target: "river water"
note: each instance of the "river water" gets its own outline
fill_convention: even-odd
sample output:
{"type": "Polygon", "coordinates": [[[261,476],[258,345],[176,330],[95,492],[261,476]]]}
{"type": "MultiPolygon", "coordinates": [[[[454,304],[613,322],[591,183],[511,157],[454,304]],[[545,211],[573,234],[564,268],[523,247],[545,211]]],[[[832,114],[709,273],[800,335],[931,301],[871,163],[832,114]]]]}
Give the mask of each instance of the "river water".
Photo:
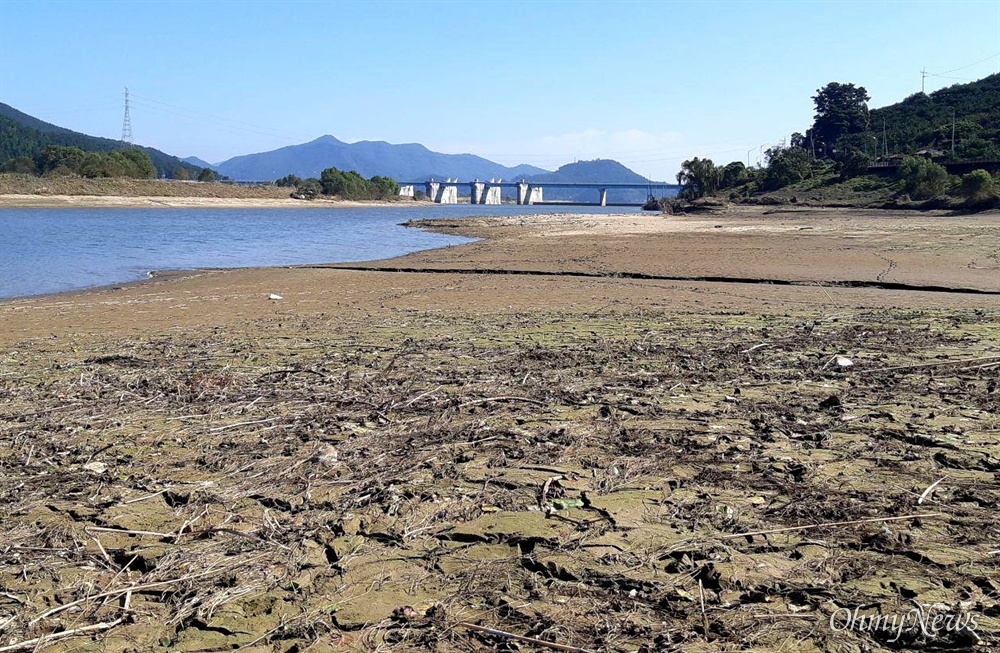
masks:
{"type": "Polygon", "coordinates": [[[50,293],[144,279],[153,270],[271,266],[336,262],[353,262],[398,256],[415,251],[463,243],[468,239],[399,226],[402,222],[419,218],[566,213],[621,213],[638,209],[593,207],[428,205],[405,207],[261,209],[115,208],[0,209],[0,298],[50,293]]]}

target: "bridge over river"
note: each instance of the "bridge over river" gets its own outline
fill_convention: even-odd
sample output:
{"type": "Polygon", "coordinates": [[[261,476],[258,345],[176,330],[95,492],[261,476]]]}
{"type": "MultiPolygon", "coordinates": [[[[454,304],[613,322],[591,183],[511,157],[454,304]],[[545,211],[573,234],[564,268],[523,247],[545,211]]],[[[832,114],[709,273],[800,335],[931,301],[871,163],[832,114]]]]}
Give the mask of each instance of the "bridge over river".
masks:
{"type": "Polygon", "coordinates": [[[643,183],[603,183],[531,182],[523,180],[514,182],[504,182],[500,180],[461,182],[457,180],[448,179],[420,182],[404,182],[400,184],[400,196],[413,197],[417,188],[423,186],[428,199],[441,204],[457,204],[459,200],[459,186],[469,186],[469,204],[498,205],[502,203],[502,189],[511,189],[515,191],[516,203],[520,205],[542,205],[547,204],[572,205],[619,206],[641,206],[643,203],[608,203],[608,190],[646,190],[649,197],[659,192],[661,196],[672,194],[680,187],[670,184],[653,182],[643,183]],[[557,189],[594,189],[595,202],[565,201],[544,201],[544,188],[557,189]]]}

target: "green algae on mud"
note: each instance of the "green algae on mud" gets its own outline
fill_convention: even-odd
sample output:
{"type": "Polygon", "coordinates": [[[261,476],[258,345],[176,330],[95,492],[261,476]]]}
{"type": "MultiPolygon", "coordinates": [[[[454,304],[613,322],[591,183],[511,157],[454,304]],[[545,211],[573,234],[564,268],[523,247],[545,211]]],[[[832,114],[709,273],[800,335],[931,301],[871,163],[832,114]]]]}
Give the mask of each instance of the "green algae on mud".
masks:
{"type": "MultiPolygon", "coordinates": [[[[1000,504],[1000,392],[996,390],[1000,312],[885,311],[772,315],[609,310],[586,314],[501,314],[459,316],[413,311],[376,325],[363,318],[272,318],[224,330],[189,330],[167,338],[24,342],[0,360],[0,517],[6,529],[0,565],[0,647],[88,625],[122,622],[56,643],[45,650],[375,650],[464,651],[501,642],[457,626],[462,620],[594,650],[873,650],[891,645],[880,633],[833,631],[828,622],[837,608],[904,613],[914,601],[975,613],[983,645],[1000,644],[996,505],[1000,504]],[[851,358],[852,368],[830,364],[837,354],[851,358]]],[[[943,633],[935,640],[905,639],[907,648],[970,646],[970,633],[943,633]]]]}

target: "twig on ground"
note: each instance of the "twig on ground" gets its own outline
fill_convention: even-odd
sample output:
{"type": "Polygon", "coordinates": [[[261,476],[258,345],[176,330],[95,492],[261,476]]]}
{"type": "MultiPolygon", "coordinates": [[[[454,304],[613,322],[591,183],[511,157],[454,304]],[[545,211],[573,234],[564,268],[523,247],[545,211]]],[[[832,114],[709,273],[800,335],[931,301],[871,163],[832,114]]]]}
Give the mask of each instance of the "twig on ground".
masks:
{"type": "Polygon", "coordinates": [[[517,641],[528,643],[548,648],[553,650],[562,651],[570,653],[593,653],[593,651],[569,645],[554,643],[530,637],[519,635],[496,629],[482,626],[463,621],[456,625],[462,627],[479,632],[517,641]]]}
{"type": "Polygon", "coordinates": [[[943,481],[948,477],[946,476],[939,479],[926,488],[917,501],[918,505],[923,503],[931,494],[936,487],[943,481]]]}
{"type": "Polygon", "coordinates": [[[787,527],[740,533],[723,536],[718,539],[725,540],[776,533],[806,530],[825,527],[851,525],[896,521],[943,516],[943,513],[930,513],[916,514],[894,517],[885,517],[871,518],[856,520],[810,524],[799,526],[787,527]]]}
{"type": "Polygon", "coordinates": [[[497,397],[490,397],[466,402],[459,404],[458,408],[462,408],[472,406],[493,402],[514,401],[529,403],[539,406],[546,406],[545,402],[540,401],[533,399],[524,397],[512,396],[499,396],[497,397]]]}
{"type": "Polygon", "coordinates": [[[0,653],[5,653],[13,651],[36,649],[41,646],[48,644],[78,635],[108,630],[117,626],[124,622],[125,617],[123,616],[112,621],[99,623],[59,632],[45,635],[35,638],[0,647],[0,653]]]}

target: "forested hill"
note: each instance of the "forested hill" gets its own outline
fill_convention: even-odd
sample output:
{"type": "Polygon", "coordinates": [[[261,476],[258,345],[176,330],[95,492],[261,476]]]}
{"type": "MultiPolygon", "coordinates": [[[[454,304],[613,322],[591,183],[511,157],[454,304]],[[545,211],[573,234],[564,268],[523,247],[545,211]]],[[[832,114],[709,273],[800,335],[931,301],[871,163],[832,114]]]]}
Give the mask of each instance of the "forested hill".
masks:
{"type": "Polygon", "coordinates": [[[538,183],[649,183],[648,179],[638,174],[616,161],[607,159],[598,159],[591,161],[580,161],[562,166],[554,172],[534,175],[526,179],[538,183]]]}
{"type": "Polygon", "coordinates": [[[955,154],[957,158],[963,159],[1000,157],[1000,72],[972,83],[955,85],[929,94],[915,94],[898,103],[871,111],[869,124],[872,133],[881,135],[884,123],[890,154],[911,154],[921,150],[938,150],[949,155],[951,151],[952,123],[954,111],[956,140],[955,154]]]}
{"type": "MultiPolygon", "coordinates": [[[[0,163],[16,157],[34,157],[50,144],[67,147],[77,147],[85,151],[106,152],[121,149],[121,143],[115,140],[87,135],[51,124],[24,113],[4,103],[0,103],[0,163]]],[[[156,169],[157,176],[174,178],[178,176],[180,170],[184,168],[189,178],[196,178],[201,168],[158,150],[140,146],[150,157],[156,169]]]]}

